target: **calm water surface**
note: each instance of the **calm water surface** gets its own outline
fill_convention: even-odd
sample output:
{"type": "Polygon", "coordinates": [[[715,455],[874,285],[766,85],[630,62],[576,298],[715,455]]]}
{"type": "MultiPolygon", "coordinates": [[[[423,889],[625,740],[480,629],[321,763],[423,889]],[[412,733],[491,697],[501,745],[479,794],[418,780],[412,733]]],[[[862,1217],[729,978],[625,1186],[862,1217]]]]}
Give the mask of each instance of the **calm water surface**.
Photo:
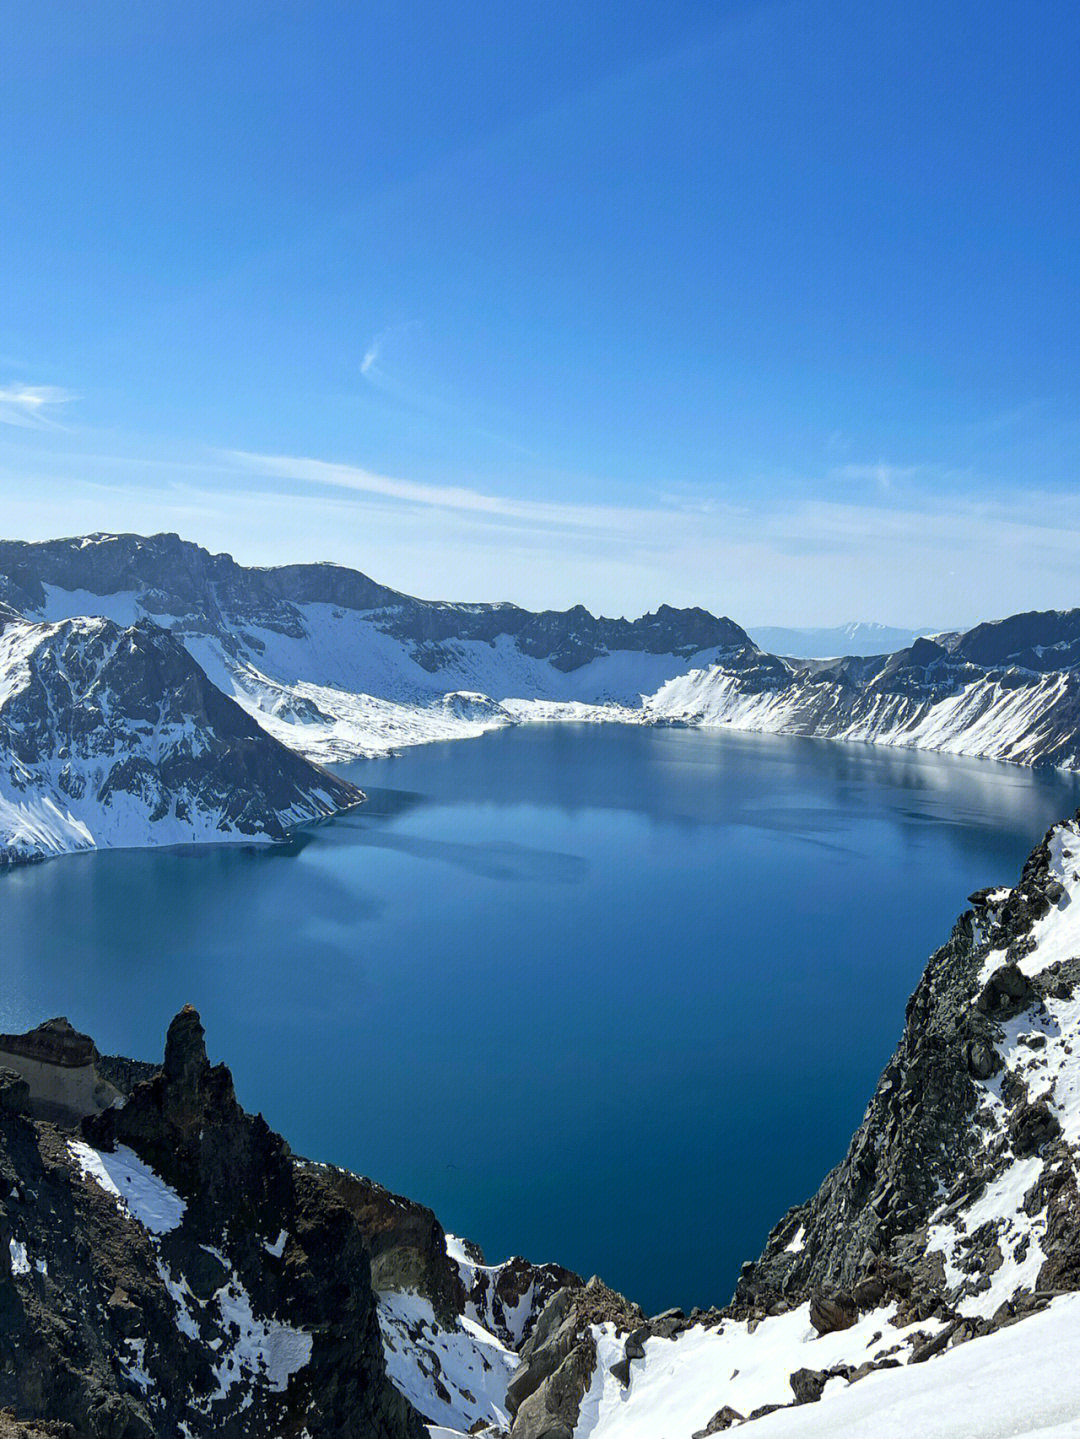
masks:
{"type": "Polygon", "coordinates": [[[727,1300],[741,1261],[757,1252],[770,1225],[838,1160],[900,1031],[905,999],[973,887],[1013,880],[1033,841],[1080,802],[1076,780],[994,764],[796,739],[609,726],[526,727],[350,767],[371,803],[288,848],[113,852],[68,858],[0,875],[0,1029],[18,1029],[63,1012],[107,1049],[156,1058],[171,1014],[187,1000],[201,1008],[212,1056],[232,1065],[241,1102],[264,1113],[300,1152],[349,1165],[433,1206],[449,1228],[477,1239],[494,1259],[516,1251],[600,1274],[651,1309],[727,1300]]]}

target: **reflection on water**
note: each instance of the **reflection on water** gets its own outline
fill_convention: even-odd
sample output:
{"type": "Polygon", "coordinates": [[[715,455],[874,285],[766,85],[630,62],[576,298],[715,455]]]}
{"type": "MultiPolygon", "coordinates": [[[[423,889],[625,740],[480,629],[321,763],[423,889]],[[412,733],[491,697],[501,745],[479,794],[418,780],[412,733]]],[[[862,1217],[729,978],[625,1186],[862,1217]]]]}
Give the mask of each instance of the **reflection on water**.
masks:
{"type": "Polygon", "coordinates": [[[189,999],[202,1009],[212,1051],[233,1065],[242,1102],[265,1113],[300,1151],[350,1164],[434,1206],[449,1228],[477,1237],[495,1256],[518,1250],[601,1274],[651,1308],[726,1300],[738,1269],[786,1207],[807,1195],[842,1151],[899,1031],[905,998],[972,888],[1012,880],[1033,842],[1080,799],[1080,787],[1068,776],[859,745],[681,730],[560,726],[519,729],[350,767],[369,804],[276,850],[242,847],[79,856],[0,875],[4,936],[0,1028],[20,1028],[61,1011],[112,1050],[155,1056],[171,1013],[189,999]]]}

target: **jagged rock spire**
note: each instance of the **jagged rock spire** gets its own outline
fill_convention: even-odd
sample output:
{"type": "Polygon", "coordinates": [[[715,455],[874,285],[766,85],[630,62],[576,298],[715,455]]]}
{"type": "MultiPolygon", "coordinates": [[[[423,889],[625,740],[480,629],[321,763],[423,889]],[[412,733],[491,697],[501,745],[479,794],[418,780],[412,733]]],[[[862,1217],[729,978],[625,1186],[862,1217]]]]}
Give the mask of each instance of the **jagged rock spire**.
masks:
{"type": "Polygon", "coordinates": [[[172,1020],[167,1033],[164,1057],[163,1072],[170,1086],[176,1086],[189,1092],[192,1098],[196,1099],[209,1064],[205,1043],[205,1031],[198,1011],[187,1003],[172,1020]]]}

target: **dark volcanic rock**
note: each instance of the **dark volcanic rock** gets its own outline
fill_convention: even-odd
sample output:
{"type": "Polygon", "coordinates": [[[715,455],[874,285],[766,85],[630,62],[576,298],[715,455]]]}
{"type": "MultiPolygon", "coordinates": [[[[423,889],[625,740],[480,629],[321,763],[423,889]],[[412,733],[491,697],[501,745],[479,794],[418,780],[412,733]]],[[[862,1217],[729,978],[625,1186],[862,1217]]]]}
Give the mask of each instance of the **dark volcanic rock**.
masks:
{"type": "Polygon", "coordinates": [[[1015,962],[1010,961],[998,968],[989,978],[976,999],[976,1006],[982,1012],[1003,1018],[1018,1012],[1029,1005],[1036,996],[1034,988],[1015,962]]]}
{"type": "Polygon", "coordinates": [[[370,1180],[334,1166],[318,1165],[317,1172],[354,1217],[370,1254],[373,1286],[378,1290],[415,1291],[428,1298],[440,1320],[449,1326],[465,1309],[466,1295],[456,1266],[447,1257],[445,1232],[431,1209],[395,1194],[370,1180]]]}
{"type": "Polygon", "coordinates": [[[829,1295],[818,1292],[811,1296],[809,1313],[811,1322],[819,1334],[825,1334],[849,1328],[856,1322],[858,1311],[855,1301],[851,1295],[841,1292],[829,1295]]]}
{"type": "Polygon", "coordinates": [[[28,1114],[30,1110],[30,1090],[28,1082],[16,1071],[6,1068],[0,1068],[0,1111],[13,1115],[18,1114],[28,1114]]]}
{"type": "Polygon", "coordinates": [[[712,1416],[705,1428],[695,1432],[691,1439],[709,1439],[717,1433],[725,1432],[735,1425],[741,1424],[745,1417],[731,1406],[724,1406],[712,1416]]]}
{"type": "Polygon", "coordinates": [[[423,1426],[386,1379],[364,1238],[353,1216],[325,1181],[296,1161],[262,1119],[239,1108],[228,1069],[208,1063],[199,1015],[187,1008],[170,1025],[163,1068],[133,1088],[125,1105],[84,1120],[82,1141],[69,1131],[0,1110],[0,1194],[0,1253],[20,1258],[0,1273],[0,1400],[23,1419],[71,1423],[80,1439],[142,1439],[185,1432],[199,1439],[308,1434],[325,1439],[423,1439],[423,1426]]]}
{"type": "Polygon", "coordinates": [[[1020,1104],[1010,1119],[1009,1130],[1014,1152],[1019,1158],[1034,1154],[1059,1135],[1061,1128],[1059,1121],[1044,1102],[1031,1103],[1025,1101],[1020,1104]]]}
{"type": "Polygon", "coordinates": [[[789,1380],[796,1404],[800,1405],[819,1401],[830,1376],[826,1371],[803,1368],[791,1374],[789,1380]]]}

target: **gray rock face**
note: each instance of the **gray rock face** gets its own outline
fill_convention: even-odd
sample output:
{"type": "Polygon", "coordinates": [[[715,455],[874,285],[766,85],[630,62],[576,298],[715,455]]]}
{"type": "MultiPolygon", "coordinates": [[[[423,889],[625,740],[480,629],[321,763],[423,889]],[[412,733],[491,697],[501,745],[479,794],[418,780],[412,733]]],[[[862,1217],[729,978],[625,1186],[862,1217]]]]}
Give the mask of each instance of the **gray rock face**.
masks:
{"type": "Polygon", "coordinates": [[[325,1439],[424,1439],[422,1423],[387,1381],[363,1234],[348,1208],[310,1166],[299,1165],[261,1117],[245,1114],[235,1099],[228,1069],[209,1064],[198,1014],[187,1008],[170,1025],[163,1068],[132,1088],[125,1105],[83,1122],[83,1133],[37,1121],[0,1104],[0,1402],[34,1435],[54,1432],[45,1421],[68,1426],[79,1439],[146,1439],[183,1432],[201,1439],[310,1434],[325,1439]],[[115,1194],[99,1176],[115,1174],[115,1194]]]}
{"type": "Polygon", "coordinates": [[[0,670],[6,682],[0,709],[0,864],[100,843],[115,844],[174,843],[209,837],[285,838],[298,823],[323,817],[362,801],[360,790],[305,760],[272,738],[210,682],[177,638],[146,620],[126,629],[106,619],[78,619],[49,626],[9,620],[0,636],[0,670]]]}
{"type": "Polygon", "coordinates": [[[467,1256],[453,1261],[464,1293],[464,1314],[498,1337],[509,1348],[520,1352],[532,1337],[538,1320],[551,1298],[561,1290],[582,1289],[584,1282],[579,1275],[557,1264],[532,1262],[520,1256],[514,1256],[496,1266],[486,1264],[482,1250],[474,1244],[458,1241],[467,1256]]]}
{"type": "Polygon", "coordinates": [[[745,1416],[730,1406],[724,1406],[712,1416],[705,1428],[694,1432],[693,1439],[710,1439],[714,1435],[728,1430],[744,1421],[745,1416]]]}
{"type": "Polygon", "coordinates": [[[514,1420],[511,1432],[513,1439],[572,1439],[583,1397],[588,1389],[596,1363],[596,1346],[590,1328],[595,1324],[610,1322],[623,1332],[637,1329],[645,1320],[640,1309],[593,1277],[585,1286],[560,1289],[547,1303],[536,1322],[533,1333],[520,1352],[524,1363],[507,1390],[507,1403],[514,1420]]]}
{"type": "MultiPolygon", "coordinates": [[[[959,1263],[967,1275],[960,1292],[978,1296],[1002,1264],[1002,1237],[994,1221],[965,1234],[964,1210],[1018,1164],[1040,1157],[1036,1180],[1022,1207],[1028,1216],[1046,1214],[1041,1269],[1023,1294],[992,1320],[978,1318],[949,1333],[948,1343],[1014,1318],[1018,1301],[1039,1307],[1043,1291],[1078,1287],[1080,1230],[1079,1153],[1063,1140],[1054,1107],[1043,1094],[1044,1053],[1052,1041],[1068,1063],[1071,1036],[1061,1034],[1046,1005],[1073,993],[1080,975],[1080,961],[1057,962],[1025,974],[1009,955],[1034,953],[1033,926],[1063,901],[1075,904],[1051,870],[1056,839],[1053,830],[1031,855],[1014,890],[977,892],[945,945],[935,953],[908,1004],[905,1029],[845,1157],[812,1199],[790,1211],[775,1228],[760,1259],[743,1267],[734,1302],[737,1311],[766,1312],[776,1300],[789,1305],[811,1299],[811,1318],[821,1333],[853,1321],[857,1313],[893,1298],[907,1319],[956,1319],[957,1279],[948,1282],[927,1235],[930,1223],[947,1228],[960,1215],[959,1263]],[[1003,1072],[1002,1049],[1007,1026],[1033,1058],[1003,1072]],[[1000,1108],[985,1086],[990,1077],[1000,1091],[1000,1108]],[[802,1243],[790,1243],[800,1229],[802,1243]]],[[[1028,1241],[1019,1241],[1013,1257],[1022,1262],[1028,1241]]]]}

